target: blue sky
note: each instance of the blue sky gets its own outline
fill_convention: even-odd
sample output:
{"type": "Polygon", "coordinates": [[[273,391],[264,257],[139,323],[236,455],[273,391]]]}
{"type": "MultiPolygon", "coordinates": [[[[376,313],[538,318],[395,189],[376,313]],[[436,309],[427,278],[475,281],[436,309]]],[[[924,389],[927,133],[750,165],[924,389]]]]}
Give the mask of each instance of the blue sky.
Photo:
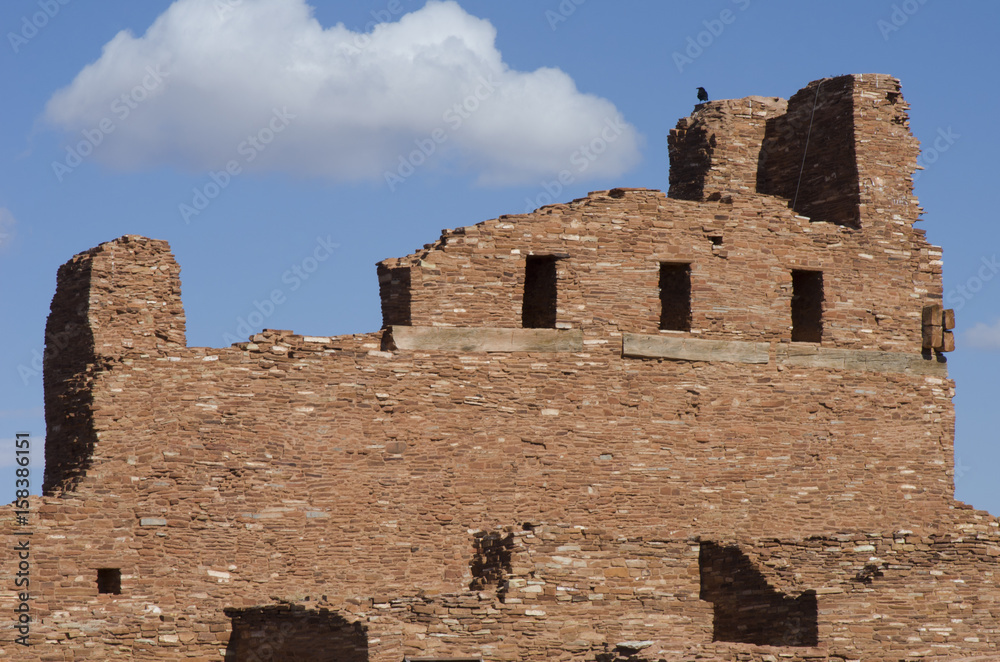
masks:
{"type": "MultiPolygon", "coordinates": [[[[667,189],[667,133],[695,104],[695,87],[705,86],[713,98],[790,95],[813,79],[849,73],[884,72],[900,78],[911,108],[911,128],[925,148],[916,187],[929,240],[944,248],[946,306],[956,308],[958,350],[950,356],[950,374],[957,382],[956,480],[958,498],[1000,514],[997,378],[1000,360],[1000,227],[993,198],[998,172],[1000,95],[993,70],[999,60],[1000,5],[986,0],[947,4],[941,0],[806,2],[799,0],[716,0],[699,2],[570,0],[463,0],[425,5],[424,0],[199,0],[103,0],[5,0],[0,6],[0,86],[5,101],[0,129],[0,335],[0,499],[13,498],[13,436],[21,430],[43,440],[42,379],[37,369],[57,267],[76,253],[126,233],[168,240],[181,267],[189,346],[224,346],[263,326],[324,335],[371,331],[381,326],[374,262],[411,252],[449,229],[615,186],[667,189]],[[615,138],[602,155],[582,158],[577,148],[607,128],[615,138]],[[277,288],[283,296],[274,308],[262,303],[277,288]],[[568,185],[557,180],[563,169],[573,174],[568,185]]],[[[38,445],[33,464],[40,485],[42,454],[38,445]]]]}

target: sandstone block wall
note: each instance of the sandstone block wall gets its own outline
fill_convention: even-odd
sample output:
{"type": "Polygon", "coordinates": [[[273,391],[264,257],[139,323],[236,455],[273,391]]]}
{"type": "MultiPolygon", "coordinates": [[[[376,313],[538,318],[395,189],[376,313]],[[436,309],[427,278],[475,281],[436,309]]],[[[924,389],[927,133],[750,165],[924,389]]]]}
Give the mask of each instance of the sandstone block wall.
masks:
{"type": "MultiPolygon", "coordinates": [[[[923,232],[903,224],[888,237],[797,217],[781,199],[756,195],[732,198],[731,203],[695,203],[667,198],[659,191],[615,190],[595,193],[574,203],[548,206],[531,215],[504,218],[448,232],[437,244],[409,257],[382,262],[383,273],[406,269],[409,283],[409,321],[414,326],[520,327],[526,255],[556,255],[558,299],[556,327],[580,329],[596,343],[625,332],[659,334],[659,263],[691,264],[691,337],[787,342],[791,339],[792,270],[821,270],[824,283],[824,344],[834,347],[920,352],[922,307],[940,300],[940,248],[927,243],[923,232]]],[[[400,298],[390,293],[382,303],[385,310],[400,298]]],[[[397,324],[397,316],[386,315],[385,325],[397,324]]]]}
{"type": "Polygon", "coordinates": [[[787,114],[788,101],[784,99],[754,96],[743,99],[727,99],[700,104],[694,115],[679,120],[677,127],[667,136],[671,162],[669,197],[676,199],[697,201],[712,200],[717,201],[728,195],[752,193],[758,190],[759,162],[767,163],[763,149],[768,126],[787,114]]]}
{"type": "Polygon", "coordinates": [[[185,347],[185,319],[180,297],[179,269],[165,242],[132,236],[126,236],[78,255],[61,267],[57,276],[58,286],[46,328],[47,344],[44,359],[45,398],[47,431],[45,491],[68,487],[90,462],[96,438],[92,423],[94,404],[91,388],[95,374],[110,361],[127,354],[141,354],[185,347]]]}
{"type": "MultiPolygon", "coordinates": [[[[16,647],[11,630],[0,630],[0,655],[37,660],[401,660],[405,658],[512,660],[940,660],[997,652],[997,520],[953,502],[953,387],[943,355],[923,347],[923,310],[941,303],[940,253],[913,224],[917,208],[910,186],[916,148],[895,79],[865,74],[815,82],[788,101],[756,98],[702,104],[671,136],[671,195],[644,189],[597,191],[579,200],[452,230],[414,254],[378,264],[383,330],[351,336],[309,337],[272,329],[226,348],[186,347],[178,268],[164,242],[126,236],[75,257],[60,270],[49,323],[46,365],[47,471],[44,497],[32,500],[32,647],[16,647]],[[823,272],[819,342],[792,342],[795,271],[823,272]],[[689,278],[688,329],[662,330],[662,263],[689,278]],[[555,266],[554,291],[526,293],[537,306],[554,297],[551,328],[522,328],[526,289],[553,285],[525,277],[529,255],[555,266]],[[788,172],[806,154],[798,207],[784,194],[788,172]],[[121,593],[102,592],[99,573],[121,573],[121,593]],[[798,120],[820,98],[818,136],[798,120]]],[[[19,538],[11,517],[3,516],[8,547],[19,538]]],[[[0,611],[12,608],[10,591],[0,594],[0,611]]]]}

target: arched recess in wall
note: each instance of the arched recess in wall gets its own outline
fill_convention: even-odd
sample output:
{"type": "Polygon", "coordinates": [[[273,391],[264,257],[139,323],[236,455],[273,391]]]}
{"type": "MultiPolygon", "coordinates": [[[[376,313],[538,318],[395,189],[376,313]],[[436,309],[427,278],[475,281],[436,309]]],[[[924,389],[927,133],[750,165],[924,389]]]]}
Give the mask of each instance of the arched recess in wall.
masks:
{"type": "Polygon", "coordinates": [[[325,609],[310,610],[294,605],[271,605],[239,609],[226,609],[225,614],[232,620],[232,630],[225,657],[226,662],[284,662],[292,660],[299,662],[368,662],[369,657],[367,629],[361,624],[350,622],[340,615],[325,609]]]}

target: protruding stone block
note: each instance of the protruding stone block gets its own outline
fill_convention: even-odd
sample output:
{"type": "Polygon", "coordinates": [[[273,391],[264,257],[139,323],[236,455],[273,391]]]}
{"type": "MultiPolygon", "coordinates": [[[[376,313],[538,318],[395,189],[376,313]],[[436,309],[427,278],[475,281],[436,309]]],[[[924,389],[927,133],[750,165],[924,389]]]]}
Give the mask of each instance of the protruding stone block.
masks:
{"type": "Polygon", "coordinates": [[[950,331],[944,331],[942,341],[940,348],[939,348],[941,352],[951,352],[955,350],[955,343],[954,334],[950,331]]]}
{"type": "Polygon", "coordinates": [[[922,345],[924,349],[937,349],[941,347],[943,343],[943,335],[944,331],[942,326],[938,325],[924,325],[922,336],[923,340],[922,345]]]}
{"type": "Polygon", "coordinates": [[[934,304],[932,305],[924,306],[922,313],[922,324],[925,326],[941,326],[943,322],[943,313],[942,306],[938,304],[934,304]]]}

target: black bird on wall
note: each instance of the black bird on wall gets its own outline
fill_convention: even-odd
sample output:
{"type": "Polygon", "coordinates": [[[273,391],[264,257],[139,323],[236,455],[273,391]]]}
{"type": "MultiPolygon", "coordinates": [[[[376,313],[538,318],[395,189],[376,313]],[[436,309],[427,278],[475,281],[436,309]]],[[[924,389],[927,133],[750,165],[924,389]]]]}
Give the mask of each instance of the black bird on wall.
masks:
{"type": "Polygon", "coordinates": [[[697,97],[700,102],[705,102],[709,100],[709,97],[704,87],[697,87],[698,93],[697,97]]]}

